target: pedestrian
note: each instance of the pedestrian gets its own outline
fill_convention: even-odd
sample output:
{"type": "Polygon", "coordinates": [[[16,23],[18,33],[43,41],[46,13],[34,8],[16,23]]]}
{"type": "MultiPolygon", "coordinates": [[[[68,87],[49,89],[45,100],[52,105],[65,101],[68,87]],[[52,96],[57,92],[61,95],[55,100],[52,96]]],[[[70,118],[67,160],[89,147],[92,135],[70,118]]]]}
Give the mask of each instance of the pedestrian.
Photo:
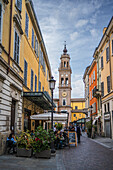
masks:
{"type": "Polygon", "coordinates": [[[77,137],[78,143],[80,143],[80,139],[81,131],[80,127],[77,123],[77,137]]]}
{"type": "Polygon", "coordinates": [[[11,133],[9,136],[8,138],[7,136],[7,142],[6,140],[7,147],[9,147],[8,153],[10,153],[11,148],[13,148],[13,153],[16,153],[15,149],[16,147],[16,143],[18,142],[16,142],[14,134],[11,133]]]}

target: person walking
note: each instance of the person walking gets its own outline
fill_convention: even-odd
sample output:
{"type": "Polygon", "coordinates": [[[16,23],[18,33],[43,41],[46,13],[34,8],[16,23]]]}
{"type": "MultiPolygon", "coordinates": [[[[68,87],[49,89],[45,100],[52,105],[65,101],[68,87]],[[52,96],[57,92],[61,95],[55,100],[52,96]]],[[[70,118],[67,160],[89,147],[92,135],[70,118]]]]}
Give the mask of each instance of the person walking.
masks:
{"type": "Polygon", "coordinates": [[[81,131],[80,127],[77,123],[77,137],[78,143],[80,143],[80,139],[81,131]]]}

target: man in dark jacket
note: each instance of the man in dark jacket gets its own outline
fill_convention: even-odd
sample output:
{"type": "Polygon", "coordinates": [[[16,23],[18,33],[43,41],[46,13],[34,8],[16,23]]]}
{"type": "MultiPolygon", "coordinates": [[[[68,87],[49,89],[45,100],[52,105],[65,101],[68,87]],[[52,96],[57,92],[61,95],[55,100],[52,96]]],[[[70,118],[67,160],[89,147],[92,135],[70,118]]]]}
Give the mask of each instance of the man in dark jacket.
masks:
{"type": "Polygon", "coordinates": [[[81,130],[79,125],[77,125],[77,135],[78,143],[80,143],[80,140],[81,130]]]}

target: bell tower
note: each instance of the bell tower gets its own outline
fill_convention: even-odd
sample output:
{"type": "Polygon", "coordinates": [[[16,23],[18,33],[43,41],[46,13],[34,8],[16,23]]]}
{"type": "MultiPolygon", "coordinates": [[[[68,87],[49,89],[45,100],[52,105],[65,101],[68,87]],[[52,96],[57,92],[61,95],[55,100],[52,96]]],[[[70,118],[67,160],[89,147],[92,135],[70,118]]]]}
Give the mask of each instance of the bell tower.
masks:
{"type": "Polygon", "coordinates": [[[67,54],[66,44],[65,42],[64,47],[63,54],[62,54],[60,59],[61,61],[59,69],[58,68],[59,74],[59,109],[60,113],[62,111],[67,111],[69,113],[68,122],[72,121],[71,120],[71,89],[72,91],[71,84],[71,75],[72,73],[70,65],[70,58],[69,54],[67,54]]]}

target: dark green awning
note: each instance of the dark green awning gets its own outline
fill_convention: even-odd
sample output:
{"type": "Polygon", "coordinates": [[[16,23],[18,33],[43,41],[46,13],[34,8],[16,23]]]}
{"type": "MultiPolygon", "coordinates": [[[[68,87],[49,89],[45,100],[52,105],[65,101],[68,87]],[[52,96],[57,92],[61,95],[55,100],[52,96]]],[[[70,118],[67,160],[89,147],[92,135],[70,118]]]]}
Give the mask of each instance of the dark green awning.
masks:
{"type": "MultiPolygon", "coordinates": [[[[51,110],[52,108],[52,104],[50,103],[52,103],[51,98],[47,92],[45,91],[43,92],[23,92],[23,97],[27,98],[29,100],[34,103],[38,106],[45,110],[51,110]]],[[[53,104],[54,108],[55,106],[55,104],[53,104]]]]}

